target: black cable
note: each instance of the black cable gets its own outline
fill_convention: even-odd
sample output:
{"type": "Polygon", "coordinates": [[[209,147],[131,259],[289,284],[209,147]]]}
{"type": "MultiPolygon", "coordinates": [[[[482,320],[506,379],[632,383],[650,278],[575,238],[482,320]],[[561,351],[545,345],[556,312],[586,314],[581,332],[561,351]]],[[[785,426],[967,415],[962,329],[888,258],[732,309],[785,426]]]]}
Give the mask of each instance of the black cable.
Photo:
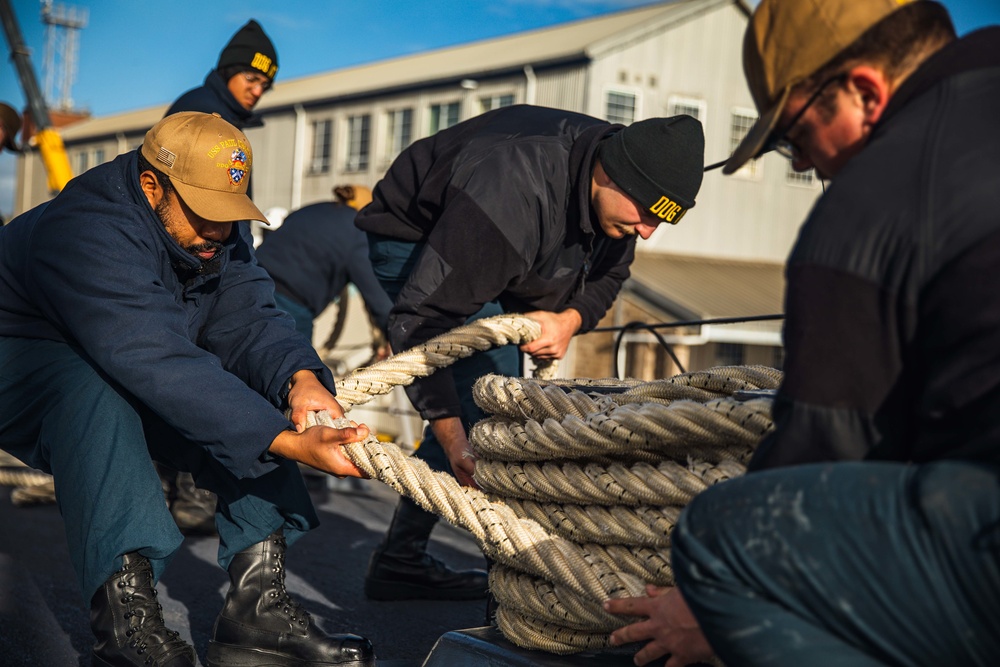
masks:
{"type": "Polygon", "coordinates": [[[619,378],[618,356],[620,349],[621,343],[626,333],[631,330],[644,329],[654,336],[660,344],[667,352],[680,371],[680,373],[685,373],[686,371],[669,344],[649,325],[643,322],[635,321],[625,325],[615,340],[612,358],[612,367],[613,377],[619,378]]]}
{"type": "MultiPolygon", "coordinates": [[[[687,326],[693,326],[709,324],[728,324],[750,322],[779,320],[784,319],[784,314],[775,314],[771,315],[766,315],[739,317],[704,319],[663,323],[645,324],[650,328],[677,328],[687,326]]],[[[624,327],[622,326],[608,326],[595,328],[586,333],[608,332],[621,331],[624,327]]]]}
{"type": "Polygon", "coordinates": [[[704,168],[704,172],[707,172],[716,169],[725,165],[729,161],[729,157],[719,162],[709,165],[704,168]]]}
{"type": "Polygon", "coordinates": [[[730,324],[748,322],[769,321],[785,319],[783,314],[757,316],[707,319],[652,324],[636,321],[630,322],[622,326],[604,327],[595,328],[588,333],[617,331],[612,353],[612,376],[618,378],[619,376],[618,356],[624,336],[627,332],[637,330],[644,330],[653,335],[666,351],[681,373],[685,373],[686,371],[671,347],[660,334],[654,330],[658,328],[675,328],[713,324],[730,324]]]}

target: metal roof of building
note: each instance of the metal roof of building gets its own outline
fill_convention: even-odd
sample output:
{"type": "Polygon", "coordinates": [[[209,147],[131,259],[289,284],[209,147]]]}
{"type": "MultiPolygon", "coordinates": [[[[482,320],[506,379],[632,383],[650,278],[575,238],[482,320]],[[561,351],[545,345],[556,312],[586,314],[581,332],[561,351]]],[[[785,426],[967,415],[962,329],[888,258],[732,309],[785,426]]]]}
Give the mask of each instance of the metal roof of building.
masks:
{"type": "MultiPolygon", "coordinates": [[[[631,268],[631,276],[624,287],[669,316],[683,320],[782,314],[785,284],[783,264],[701,257],[638,252],[631,268]]],[[[781,327],[779,322],[767,328],[781,327]]]]}
{"type": "MultiPolygon", "coordinates": [[[[286,108],[296,104],[324,103],[342,99],[406,89],[475,76],[482,77],[521,69],[527,65],[535,67],[586,60],[669,24],[678,23],[725,5],[734,5],[749,14],[744,0],[672,0],[603,16],[471,43],[326,72],[285,81],[278,79],[274,88],[259,104],[257,112],[286,108]]],[[[168,104],[145,109],[89,119],[65,128],[61,133],[65,141],[77,141],[86,138],[147,129],[156,123],[166,111],[168,104]]]]}

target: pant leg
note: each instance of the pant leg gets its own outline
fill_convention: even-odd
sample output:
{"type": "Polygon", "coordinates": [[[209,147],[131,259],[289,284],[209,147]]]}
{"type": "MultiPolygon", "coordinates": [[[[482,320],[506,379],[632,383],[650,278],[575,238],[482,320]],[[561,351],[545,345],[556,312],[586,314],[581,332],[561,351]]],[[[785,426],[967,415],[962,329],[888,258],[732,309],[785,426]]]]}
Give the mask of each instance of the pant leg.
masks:
{"type": "MultiPolygon", "coordinates": [[[[472,425],[488,416],[475,404],[472,393],[472,387],[478,378],[491,373],[512,376],[520,375],[520,353],[516,346],[507,345],[477,353],[456,362],[451,367],[462,410],[462,421],[467,433],[472,425]]],[[[393,303],[405,284],[423,248],[424,243],[403,241],[369,233],[369,255],[376,277],[393,303]]],[[[424,432],[421,443],[415,455],[425,461],[432,469],[452,473],[451,466],[439,442],[429,427],[424,432]]],[[[467,319],[466,323],[487,317],[503,314],[504,310],[497,300],[484,305],[479,311],[467,319]]]]}
{"type": "Polygon", "coordinates": [[[719,485],[698,496],[684,511],[672,537],[673,563],[678,584],[714,648],[726,664],[745,665],[836,667],[879,665],[1000,665],[1000,549],[995,538],[1000,510],[1000,471],[996,467],[953,461],[916,466],[890,463],[845,463],[803,466],[756,473],[719,485]]]}
{"type": "Polygon", "coordinates": [[[227,570],[234,554],[262,541],[280,527],[289,545],[320,524],[297,462],[286,459],[275,458],[278,468],[260,476],[238,479],[201,447],[185,441],[176,431],[144,407],[142,413],[150,456],[178,470],[191,473],[197,487],[213,492],[217,497],[216,525],[219,533],[218,563],[227,570]]]}
{"type": "Polygon", "coordinates": [[[0,445],[26,463],[54,475],[58,507],[63,517],[69,552],[78,577],[84,602],[88,604],[93,594],[121,564],[121,554],[137,551],[151,560],[157,578],[183,540],[165,504],[159,480],[145,445],[142,421],[130,400],[97,372],[77,349],[60,342],[0,337],[0,445]]]}
{"type": "Polygon", "coordinates": [[[319,523],[296,463],[281,459],[278,469],[256,478],[237,480],[200,447],[188,441],[94,369],[79,351],[63,343],[25,339],[0,338],[0,446],[31,466],[54,474],[57,502],[63,517],[71,559],[77,572],[85,603],[121,564],[121,554],[137,551],[151,560],[157,580],[183,540],[166,506],[153,458],[176,469],[193,473],[198,485],[219,494],[218,524],[220,536],[219,562],[225,569],[235,553],[264,539],[281,526],[290,544],[319,523]]]}

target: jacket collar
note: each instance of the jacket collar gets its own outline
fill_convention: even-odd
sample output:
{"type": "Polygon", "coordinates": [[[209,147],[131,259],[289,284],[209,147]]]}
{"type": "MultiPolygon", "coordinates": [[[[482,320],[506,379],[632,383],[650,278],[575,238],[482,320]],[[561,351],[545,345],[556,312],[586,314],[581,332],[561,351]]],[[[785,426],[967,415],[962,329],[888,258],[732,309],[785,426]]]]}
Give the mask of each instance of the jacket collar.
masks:
{"type": "Polygon", "coordinates": [[[169,257],[171,265],[184,283],[198,276],[209,276],[219,273],[226,264],[230,253],[239,235],[239,230],[235,224],[229,239],[223,243],[224,248],[211,262],[204,262],[182,248],[166,229],[156,212],[150,206],[140,186],[137,171],[137,150],[127,155],[123,162],[124,172],[123,176],[128,188],[130,197],[141,212],[140,214],[145,222],[153,228],[155,234],[160,238],[169,257]]]}
{"type": "Polygon", "coordinates": [[[903,83],[890,100],[876,128],[881,126],[910,102],[946,79],[961,73],[978,69],[1000,66],[1000,50],[996,46],[1000,41],[1000,27],[988,27],[972,33],[947,45],[934,54],[918,67],[903,83]]]}
{"type": "Polygon", "coordinates": [[[220,99],[231,116],[237,118],[241,123],[240,127],[255,127],[263,124],[261,117],[250,110],[245,109],[236,99],[228,89],[227,82],[217,70],[212,70],[206,77],[204,84],[208,89],[220,99]]]}

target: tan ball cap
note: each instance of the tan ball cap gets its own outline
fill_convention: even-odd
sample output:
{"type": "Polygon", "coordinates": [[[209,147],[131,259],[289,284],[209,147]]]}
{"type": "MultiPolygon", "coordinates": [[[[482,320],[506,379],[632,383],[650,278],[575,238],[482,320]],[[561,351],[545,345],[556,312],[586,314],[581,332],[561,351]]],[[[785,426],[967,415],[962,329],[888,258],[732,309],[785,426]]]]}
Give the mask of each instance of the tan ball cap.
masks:
{"type": "Polygon", "coordinates": [[[746,79],[760,117],[723,167],[723,174],[732,174],[749,160],[758,156],[773,131],[786,104],[792,88],[812,75],[843,51],[871,27],[912,0],[762,0],[753,15],[745,33],[743,48],[743,62],[746,79]]]}
{"type": "Polygon", "coordinates": [[[155,167],[167,175],[183,202],[198,216],[208,221],[225,222],[244,220],[257,220],[267,224],[267,219],[246,194],[253,160],[251,146],[243,133],[218,115],[195,112],[182,112],[168,116],[155,125],[146,135],[141,150],[144,157],[155,167]]]}

